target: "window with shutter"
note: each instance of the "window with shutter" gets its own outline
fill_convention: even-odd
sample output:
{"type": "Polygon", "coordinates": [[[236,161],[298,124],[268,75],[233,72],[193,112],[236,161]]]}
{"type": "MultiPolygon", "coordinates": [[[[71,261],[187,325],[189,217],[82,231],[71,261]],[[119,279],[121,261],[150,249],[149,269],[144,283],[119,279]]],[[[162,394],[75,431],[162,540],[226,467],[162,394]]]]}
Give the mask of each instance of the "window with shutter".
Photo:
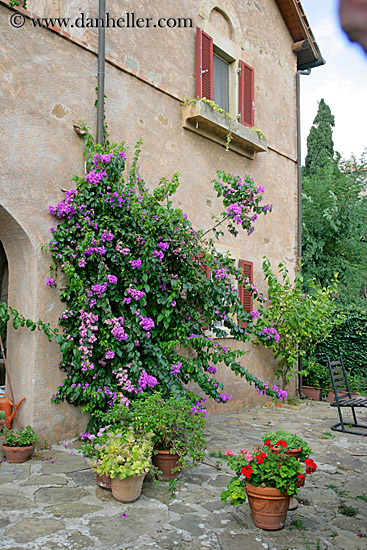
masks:
{"type": "MultiPolygon", "coordinates": [[[[249,290],[247,290],[242,284],[239,288],[239,297],[240,301],[244,308],[247,313],[251,312],[253,307],[252,302],[252,296],[249,290]]],[[[253,263],[249,261],[243,260],[239,260],[239,269],[243,271],[244,274],[248,279],[251,284],[253,281],[253,263]]],[[[247,326],[247,322],[240,322],[239,324],[240,328],[244,328],[247,326]]]]}
{"type": "Polygon", "coordinates": [[[213,100],[213,39],[198,27],[196,30],[196,97],[204,97],[209,100],[213,100]]]}
{"type": "Polygon", "coordinates": [[[241,123],[249,127],[254,127],[254,69],[252,68],[242,61],[239,61],[239,117],[241,123]]]}

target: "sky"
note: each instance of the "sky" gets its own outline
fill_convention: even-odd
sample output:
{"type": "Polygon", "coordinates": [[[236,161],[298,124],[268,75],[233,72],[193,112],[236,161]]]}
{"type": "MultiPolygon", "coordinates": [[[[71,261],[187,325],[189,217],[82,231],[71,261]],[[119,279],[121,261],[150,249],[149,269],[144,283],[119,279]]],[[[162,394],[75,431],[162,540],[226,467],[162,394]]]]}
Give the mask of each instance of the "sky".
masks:
{"type": "Polygon", "coordinates": [[[314,68],[309,76],[301,76],[301,124],[302,146],[302,160],[307,152],[307,138],[321,98],[330,106],[332,113],[335,117],[335,127],[333,133],[334,147],[346,160],[353,154],[359,157],[367,145],[367,56],[360,45],[351,43],[340,27],[338,15],[338,0],[301,0],[304,11],[322,55],[326,62],[324,66],[314,68]]]}

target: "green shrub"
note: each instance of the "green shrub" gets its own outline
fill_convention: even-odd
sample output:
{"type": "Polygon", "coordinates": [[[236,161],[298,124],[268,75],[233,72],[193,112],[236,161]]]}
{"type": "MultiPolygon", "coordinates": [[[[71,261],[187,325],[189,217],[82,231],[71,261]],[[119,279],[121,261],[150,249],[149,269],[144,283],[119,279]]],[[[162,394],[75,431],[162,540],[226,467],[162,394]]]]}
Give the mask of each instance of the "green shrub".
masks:
{"type": "Polygon", "coordinates": [[[316,361],[327,368],[327,359],[328,355],[332,360],[338,360],[341,354],[347,373],[360,377],[366,377],[367,355],[367,314],[363,312],[349,315],[341,325],[334,328],[327,339],[317,345],[313,355],[316,361]]]}

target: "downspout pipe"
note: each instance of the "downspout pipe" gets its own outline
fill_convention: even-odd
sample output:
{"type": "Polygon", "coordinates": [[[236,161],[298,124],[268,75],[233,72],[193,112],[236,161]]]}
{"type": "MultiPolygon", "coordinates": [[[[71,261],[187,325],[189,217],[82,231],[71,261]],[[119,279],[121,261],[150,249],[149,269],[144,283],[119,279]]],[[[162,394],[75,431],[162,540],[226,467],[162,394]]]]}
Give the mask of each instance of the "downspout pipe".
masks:
{"type": "MultiPolygon", "coordinates": [[[[297,252],[300,272],[301,268],[300,262],[302,257],[302,178],[301,146],[301,123],[300,100],[300,75],[311,75],[311,68],[309,68],[301,71],[297,71],[296,78],[296,92],[297,114],[297,200],[298,204],[297,219],[297,239],[298,243],[297,252]]],[[[298,373],[298,390],[299,396],[304,398],[307,397],[303,394],[302,387],[302,376],[298,373]]],[[[298,371],[302,371],[302,358],[299,356],[298,363],[298,371]]]]}
{"type": "Polygon", "coordinates": [[[98,81],[97,88],[97,143],[103,146],[104,138],[104,96],[105,74],[105,21],[106,7],[105,0],[99,0],[99,20],[98,43],[98,73],[97,77],[98,81]]]}

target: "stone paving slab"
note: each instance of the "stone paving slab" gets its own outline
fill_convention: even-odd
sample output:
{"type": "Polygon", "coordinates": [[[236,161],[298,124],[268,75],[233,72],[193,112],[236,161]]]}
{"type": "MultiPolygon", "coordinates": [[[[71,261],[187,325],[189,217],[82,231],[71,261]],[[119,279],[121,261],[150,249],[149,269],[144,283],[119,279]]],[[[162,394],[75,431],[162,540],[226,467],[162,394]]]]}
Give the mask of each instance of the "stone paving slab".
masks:
{"type": "Polygon", "coordinates": [[[96,486],[95,475],[77,451],[78,445],[70,442],[56,446],[21,465],[0,463],[0,549],[5,550],[159,550],[367,550],[367,438],[330,431],[330,425],[336,422],[337,411],[326,403],[306,402],[295,408],[256,408],[243,412],[209,417],[207,428],[207,456],[203,464],[183,473],[177,497],[172,501],[166,483],[155,484],[149,475],[145,480],[141,497],[132,504],[121,504],[113,499],[112,494],[96,486]],[[264,531],[253,526],[248,503],[236,508],[220,502],[220,493],[231,477],[230,469],[209,452],[251,448],[260,443],[262,433],[281,428],[296,432],[308,441],[314,452],[313,457],[320,467],[298,494],[299,508],[288,513],[285,528],[279,531],[264,531]]]}

